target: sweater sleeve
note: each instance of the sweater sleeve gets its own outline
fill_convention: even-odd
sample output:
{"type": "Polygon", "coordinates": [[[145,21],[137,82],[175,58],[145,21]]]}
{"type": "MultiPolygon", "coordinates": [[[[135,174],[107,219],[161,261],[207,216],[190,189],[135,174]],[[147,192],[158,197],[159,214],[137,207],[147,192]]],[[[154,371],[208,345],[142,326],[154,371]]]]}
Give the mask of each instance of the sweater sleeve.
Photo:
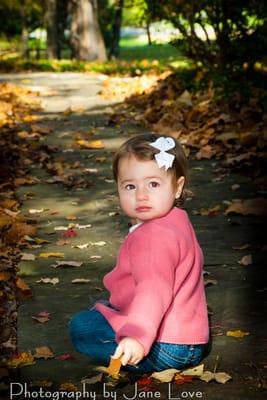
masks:
{"type": "Polygon", "coordinates": [[[135,282],[135,292],[132,300],[127,310],[127,318],[125,324],[118,330],[116,339],[119,341],[124,337],[132,337],[138,340],[142,344],[147,355],[151,346],[155,339],[161,322],[173,299],[173,291],[175,268],[177,266],[179,258],[179,248],[173,232],[159,226],[154,225],[144,232],[134,232],[131,240],[129,240],[128,249],[128,254],[130,262],[132,275],[135,282]]]}

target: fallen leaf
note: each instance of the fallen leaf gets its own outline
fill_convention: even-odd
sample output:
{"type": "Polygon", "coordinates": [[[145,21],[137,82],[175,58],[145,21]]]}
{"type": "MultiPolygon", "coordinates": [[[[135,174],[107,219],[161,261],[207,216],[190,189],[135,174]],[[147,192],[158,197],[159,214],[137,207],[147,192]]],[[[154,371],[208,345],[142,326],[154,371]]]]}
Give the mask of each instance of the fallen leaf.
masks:
{"type": "Polygon", "coordinates": [[[73,215],[69,215],[71,216],[67,216],[66,219],[67,220],[74,221],[72,220],[77,220],[77,217],[73,215]]]}
{"type": "Polygon", "coordinates": [[[43,311],[33,316],[32,315],[32,319],[36,320],[41,323],[44,323],[49,321],[50,319],[50,313],[46,311],[43,311]]]}
{"type": "Polygon", "coordinates": [[[60,361],[73,360],[74,358],[74,356],[73,355],[69,353],[64,353],[66,354],[63,354],[57,357],[57,359],[62,360],[60,361]]]}
{"type": "Polygon", "coordinates": [[[89,244],[90,243],[84,243],[86,244],[82,244],[73,246],[73,248],[85,249],[88,248],[89,244]]]}
{"type": "Polygon", "coordinates": [[[106,242],[104,241],[100,241],[96,242],[90,242],[91,245],[96,246],[102,246],[106,245],[106,242]]]}
{"type": "Polygon", "coordinates": [[[78,387],[73,384],[69,382],[64,382],[66,383],[62,383],[59,387],[60,392],[61,391],[74,392],[78,391],[78,387]]]}
{"type": "Polygon", "coordinates": [[[41,283],[48,284],[52,283],[50,284],[57,285],[55,284],[59,283],[59,278],[41,278],[40,280],[36,281],[36,283],[41,283]]]}
{"type": "Polygon", "coordinates": [[[193,378],[193,376],[187,375],[176,374],[174,378],[174,382],[178,385],[181,385],[185,383],[192,382],[193,378]]]}
{"type": "Polygon", "coordinates": [[[34,365],[35,363],[34,358],[31,352],[20,352],[12,357],[11,359],[7,361],[7,365],[11,368],[18,368],[29,365],[34,365]]]}
{"type": "Polygon", "coordinates": [[[240,187],[240,185],[238,184],[233,184],[231,187],[232,190],[235,191],[239,189],[240,187]]]}
{"type": "Polygon", "coordinates": [[[246,255],[241,258],[242,259],[237,262],[241,265],[242,265],[246,266],[252,264],[252,258],[251,254],[247,255],[246,255]]]}
{"type": "Polygon", "coordinates": [[[81,380],[81,383],[84,384],[94,384],[102,381],[103,377],[103,373],[101,373],[97,375],[89,378],[86,378],[86,377],[81,380]]]}
{"type": "Polygon", "coordinates": [[[24,253],[22,253],[22,255],[21,260],[26,261],[34,261],[36,257],[35,256],[34,254],[24,253]]]}
{"type": "Polygon", "coordinates": [[[136,382],[140,385],[143,386],[147,386],[151,384],[152,383],[152,379],[148,377],[144,377],[140,379],[136,382]]]}
{"type": "Polygon", "coordinates": [[[64,258],[64,253],[56,252],[44,252],[39,254],[39,258],[48,258],[53,257],[64,258]]]}
{"type": "Polygon", "coordinates": [[[29,286],[19,277],[17,277],[16,281],[16,285],[19,290],[23,293],[23,295],[27,297],[32,296],[32,292],[29,286]]]}
{"type": "Polygon", "coordinates": [[[89,140],[91,141],[80,139],[82,140],[77,140],[76,142],[80,147],[88,149],[101,149],[105,148],[104,144],[102,140],[89,140]]]}
{"type": "Polygon", "coordinates": [[[39,214],[45,211],[44,210],[43,208],[41,209],[30,209],[27,211],[31,214],[39,214]]]}
{"type": "Polygon", "coordinates": [[[204,364],[199,364],[201,365],[184,370],[181,371],[181,375],[200,376],[203,374],[204,370],[204,364]]]}
{"type": "Polygon", "coordinates": [[[205,287],[209,286],[210,285],[217,285],[218,281],[217,283],[217,280],[211,279],[205,279],[204,282],[205,287]]]}
{"type": "Polygon", "coordinates": [[[3,281],[1,282],[9,280],[11,278],[11,274],[7,272],[0,272],[0,281],[3,281]]]}
{"type": "Polygon", "coordinates": [[[43,346],[35,348],[35,354],[34,352],[33,357],[38,359],[41,358],[47,359],[52,358],[54,358],[54,354],[52,350],[47,346],[43,346]]]}
{"type": "Polygon", "coordinates": [[[71,243],[71,241],[63,239],[59,239],[56,243],[56,245],[61,246],[67,245],[71,243]]]}
{"type": "Polygon", "coordinates": [[[234,331],[228,331],[226,332],[226,336],[230,337],[239,338],[244,338],[242,337],[246,336],[250,335],[250,332],[244,332],[240,330],[236,330],[234,331]]]}
{"type": "Polygon", "coordinates": [[[112,357],[111,356],[109,366],[107,368],[107,372],[110,376],[114,377],[118,377],[122,363],[121,365],[121,359],[119,358],[116,359],[112,357]]]}
{"type": "Polygon", "coordinates": [[[254,199],[244,200],[242,201],[240,200],[232,202],[226,210],[225,213],[227,215],[230,213],[235,213],[243,215],[252,215],[263,216],[267,214],[267,199],[259,197],[254,199]]]}
{"type": "Polygon", "coordinates": [[[232,246],[232,249],[237,250],[245,250],[251,247],[250,246],[249,244],[243,244],[245,245],[236,246],[232,246]]]}
{"type": "Polygon", "coordinates": [[[57,263],[50,266],[54,268],[63,267],[81,267],[83,263],[84,262],[70,261],[56,261],[56,262],[57,263]]]}
{"type": "Polygon", "coordinates": [[[174,369],[168,369],[158,372],[154,372],[154,373],[150,375],[150,377],[155,379],[161,382],[167,383],[172,381],[175,375],[175,374],[180,372],[180,370],[174,369]]]}
{"type": "Polygon", "coordinates": [[[218,372],[214,373],[210,371],[205,371],[202,376],[199,377],[199,379],[208,383],[209,382],[213,380],[214,380],[218,383],[224,384],[232,378],[230,375],[224,372],[218,372]]]}
{"type": "Polygon", "coordinates": [[[78,278],[74,279],[70,282],[74,284],[87,283],[91,281],[90,279],[81,278],[78,278]]]}
{"type": "Polygon", "coordinates": [[[67,230],[63,233],[63,235],[62,236],[66,238],[76,237],[77,236],[77,232],[73,229],[71,228],[67,230]]]}

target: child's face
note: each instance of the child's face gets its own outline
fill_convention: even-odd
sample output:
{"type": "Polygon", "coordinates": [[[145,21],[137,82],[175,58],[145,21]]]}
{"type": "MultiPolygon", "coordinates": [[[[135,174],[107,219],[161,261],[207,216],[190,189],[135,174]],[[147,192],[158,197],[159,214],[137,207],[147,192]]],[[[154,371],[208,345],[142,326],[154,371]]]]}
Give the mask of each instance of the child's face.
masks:
{"type": "Polygon", "coordinates": [[[118,190],[121,207],[127,215],[138,222],[142,222],[161,217],[168,213],[173,206],[175,199],[180,197],[184,183],[184,177],[179,178],[176,185],[174,185],[172,174],[159,167],[155,160],[143,161],[139,160],[132,156],[121,158],[119,162],[118,175],[118,190]]]}

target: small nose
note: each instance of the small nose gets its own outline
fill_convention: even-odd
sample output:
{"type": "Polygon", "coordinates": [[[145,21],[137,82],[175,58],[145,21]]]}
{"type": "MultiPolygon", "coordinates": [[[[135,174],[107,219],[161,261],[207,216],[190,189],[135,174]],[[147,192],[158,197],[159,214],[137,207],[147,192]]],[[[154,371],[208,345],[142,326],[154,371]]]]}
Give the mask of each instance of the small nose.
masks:
{"type": "Polygon", "coordinates": [[[146,200],[148,197],[147,189],[144,187],[139,187],[141,188],[137,188],[136,193],[136,199],[140,201],[141,200],[146,200]]]}

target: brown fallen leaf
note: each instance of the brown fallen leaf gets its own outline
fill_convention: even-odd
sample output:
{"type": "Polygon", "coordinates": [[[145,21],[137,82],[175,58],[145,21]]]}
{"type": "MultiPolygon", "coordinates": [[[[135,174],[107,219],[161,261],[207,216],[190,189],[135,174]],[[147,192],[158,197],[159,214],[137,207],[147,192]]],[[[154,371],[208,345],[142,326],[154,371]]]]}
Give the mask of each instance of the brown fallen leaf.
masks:
{"type": "Polygon", "coordinates": [[[247,255],[246,255],[241,258],[242,259],[238,261],[239,264],[245,266],[252,264],[252,258],[251,254],[247,255]]]}
{"type": "Polygon", "coordinates": [[[78,387],[73,384],[70,382],[64,382],[66,383],[62,383],[59,387],[60,392],[61,391],[74,392],[78,391],[78,387]]]}
{"type": "Polygon", "coordinates": [[[54,354],[52,350],[47,346],[41,346],[36,348],[35,349],[35,354],[34,352],[33,356],[35,359],[44,358],[46,360],[50,358],[54,358],[54,354]]]}
{"type": "Polygon", "coordinates": [[[86,377],[81,380],[81,383],[84,384],[94,384],[102,381],[103,377],[103,373],[101,373],[97,375],[89,378],[86,377]]]}
{"type": "Polygon", "coordinates": [[[116,359],[112,357],[111,356],[109,366],[107,368],[107,373],[114,378],[117,378],[119,375],[120,370],[122,365],[121,363],[121,359],[119,358],[116,359]]]}
{"type": "Polygon", "coordinates": [[[225,211],[225,215],[227,215],[230,213],[235,213],[243,215],[250,215],[263,216],[267,214],[267,199],[261,197],[247,200],[240,200],[232,202],[225,211]]]}
{"type": "Polygon", "coordinates": [[[236,246],[232,246],[232,249],[237,250],[245,250],[251,247],[250,246],[249,244],[243,244],[245,245],[236,246]]]}
{"type": "Polygon", "coordinates": [[[32,296],[32,292],[30,287],[19,277],[17,277],[16,281],[16,285],[19,290],[21,291],[24,296],[29,297],[27,296],[32,296]]]}

